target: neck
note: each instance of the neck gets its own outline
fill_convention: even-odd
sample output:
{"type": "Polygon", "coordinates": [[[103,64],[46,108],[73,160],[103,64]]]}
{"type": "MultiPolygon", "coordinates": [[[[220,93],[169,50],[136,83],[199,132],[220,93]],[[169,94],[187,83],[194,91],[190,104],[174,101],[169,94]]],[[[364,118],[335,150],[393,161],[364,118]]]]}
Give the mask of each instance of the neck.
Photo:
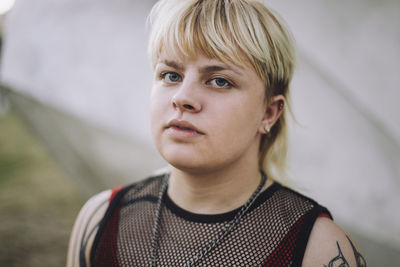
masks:
{"type": "MultiPolygon", "coordinates": [[[[205,173],[192,173],[186,172],[173,168],[171,172],[168,191],[169,197],[180,207],[191,212],[201,214],[215,214],[227,212],[242,206],[251,196],[261,181],[261,174],[256,166],[252,168],[245,168],[241,170],[231,168],[205,173]]],[[[268,179],[267,184],[264,188],[270,184],[268,179]]]]}

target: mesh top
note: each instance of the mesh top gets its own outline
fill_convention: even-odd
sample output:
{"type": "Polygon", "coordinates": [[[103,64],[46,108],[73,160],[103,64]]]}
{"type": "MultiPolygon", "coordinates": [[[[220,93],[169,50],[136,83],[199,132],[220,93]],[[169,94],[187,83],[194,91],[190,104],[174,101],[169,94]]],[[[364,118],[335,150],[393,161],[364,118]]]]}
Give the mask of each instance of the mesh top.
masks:
{"type": "MultiPolygon", "coordinates": [[[[330,213],[314,201],[276,183],[262,193],[256,200],[233,231],[228,234],[214,249],[198,262],[195,266],[301,266],[302,260],[309,235],[314,221],[321,213],[330,213]]],[[[94,243],[91,256],[91,266],[150,266],[151,242],[157,199],[162,181],[162,176],[157,176],[124,188],[114,197],[102,222],[94,243]]],[[[189,212],[180,208],[165,193],[161,214],[158,245],[158,257],[157,262],[159,266],[182,266],[216,238],[216,237],[234,217],[240,208],[227,213],[214,215],[202,215],[189,212]]]]}

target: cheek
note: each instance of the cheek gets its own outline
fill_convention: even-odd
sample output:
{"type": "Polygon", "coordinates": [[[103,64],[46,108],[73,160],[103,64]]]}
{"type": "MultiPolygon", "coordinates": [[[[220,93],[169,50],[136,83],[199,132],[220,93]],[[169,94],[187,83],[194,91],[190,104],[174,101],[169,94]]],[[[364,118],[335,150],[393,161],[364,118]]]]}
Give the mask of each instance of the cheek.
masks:
{"type": "Polygon", "coordinates": [[[162,115],[164,114],[165,104],[166,106],[165,101],[166,102],[164,98],[160,93],[161,93],[157,88],[153,88],[152,91],[150,99],[150,120],[152,133],[154,138],[157,133],[160,126],[162,119],[162,115]]]}
{"type": "Polygon", "coordinates": [[[263,105],[262,101],[251,97],[249,98],[242,98],[241,101],[237,101],[233,108],[229,109],[229,114],[225,118],[226,122],[230,124],[231,130],[239,134],[242,132],[247,132],[255,133],[257,130],[264,116],[263,105]]]}
{"type": "Polygon", "coordinates": [[[259,101],[244,101],[238,101],[228,107],[219,106],[215,111],[212,117],[216,118],[210,126],[214,129],[213,133],[220,144],[227,148],[241,146],[248,146],[255,141],[257,136],[259,127],[263,117],[263,112],[262,107],[259,106],[259,101]]]}

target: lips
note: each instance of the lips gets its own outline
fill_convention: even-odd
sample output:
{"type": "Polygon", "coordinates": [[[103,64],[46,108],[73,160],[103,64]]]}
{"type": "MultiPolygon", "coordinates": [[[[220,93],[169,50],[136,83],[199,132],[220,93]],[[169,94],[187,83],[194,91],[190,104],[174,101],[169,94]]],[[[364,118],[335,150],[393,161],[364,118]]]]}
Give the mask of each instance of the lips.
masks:
{"type": "Polygon", "coordinates": [[[204,133],[192,124],[190,122],[182,120],[174,119],[168,123],[166,127],[167,129],[170,128],[175,129],[181,131],[194,132],[201,135],[204,135],[204,133]]]}

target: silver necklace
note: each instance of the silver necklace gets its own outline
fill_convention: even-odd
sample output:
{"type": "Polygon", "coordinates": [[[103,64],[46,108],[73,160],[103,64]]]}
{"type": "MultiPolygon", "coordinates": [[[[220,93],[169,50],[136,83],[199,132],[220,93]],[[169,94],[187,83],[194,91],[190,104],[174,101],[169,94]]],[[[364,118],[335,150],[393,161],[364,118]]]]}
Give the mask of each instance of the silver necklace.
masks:
{"type": "MultiPolygon", "coordinates": [[[[262,178],[260,183],[252,195],[249,199],[241,208],[235,216],[229,223],[225,228],[216,238],[205,247],[201,250],[192,258],[184,264],[185,267],[194,266],[194,264],[204,257],[204,256],[216,247],[221,241],[224,238],[236,227],[242,218],[260,194],[266,182],[266,175],[261,171],[262,178]]],[[[159,192],[153,228],[153,233],[151,241],[151,266],[155,267],[157,266],[158,252],[158,241],[160,224],[162,204],[162,200],[167,190],[169,174],[168,174],[163,177],[161,188],[159,192]]]]}

